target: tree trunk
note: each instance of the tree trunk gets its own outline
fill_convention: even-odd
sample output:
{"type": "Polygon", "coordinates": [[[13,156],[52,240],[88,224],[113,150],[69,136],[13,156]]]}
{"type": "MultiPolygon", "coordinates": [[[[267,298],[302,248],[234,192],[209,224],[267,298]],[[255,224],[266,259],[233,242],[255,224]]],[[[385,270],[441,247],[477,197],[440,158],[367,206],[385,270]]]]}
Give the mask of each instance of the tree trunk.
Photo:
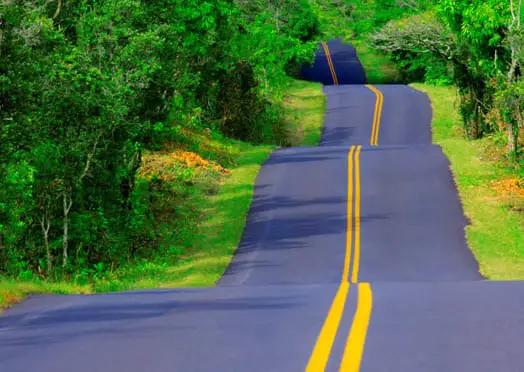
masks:
{"type": "Polygon", "coordinates": [[[63,254],[63,259],[62,266],[65,268],[68,262],[68,217],[72,204],[72,198],[68,194],[64,188],[62,193],[63,199],[63,254]]]}
{"type": "Polygon", "coordinates": [[[57,8],[53,16],[53,19],[56,19],[60,13],[62,8],[62,0],[58,0],[58,3],[57,8]]]}
{"type": "Polygon", "coordinates": [[[513,121],[510,121],[507,126],[508,128],[508,151],[509,155],[516,154],[517,150],[517,138],[516,133],[517,131],[515,127],[516,126],[513,121]]]}
{"type": "MultiPolygon", "coordinates": [[[[515,0],[510,0],[510,6],[512,18],[509,27],[509,33],[508,37],[509,41],[511,56],[510,68],[507,77],[507,89],[512,90],[513,86],[517,82],[520,77],[515,75],[520,64],[521,60],[522,41],[521,28],[522,0],[519,0],[515,7],[515,0]]],[[[522,125],[522,112],[520,111],[522,98],[518,93],[514,97],[515,93],[511,92],[511,98],[514,108],[513,118],[509,118],[507,126],[508,136],[508,152],[510,156],[517,154],[519,127],[522,125]]]]}
{"type": "Polygon", "coordinates": [[[49,236],[50,222],[46,215],[45,215],[41,218],[40,223],[44,238],[44,242],[46,251],[47,259],[47,273],[50,274],[52,270],[52,256],[49,245],[49,236]]]}
{"type": "Polygon", "coordinates": [[[46,251],[47,262],[47,266],[46,270],[48,275],[52,272],[53,268],[53,259],[49,244],[49,235],[50,227],[51,223],[49,214],[50,204],[50,197],[48,194],[44,194],[42,198],[42,204],[41,206],[42,210],[42,214],[39,220],[44,240],[44,244],[46,251]]]}
{"type": "Polygon", "coordinates": [[[474,105],[474,111],[473,122],[472,135],[473,139],[478,139],[482,136],[481,130],[482,118],[482,114],[480,105],[477,100],[477,95],[473,93],[474,105]]]}

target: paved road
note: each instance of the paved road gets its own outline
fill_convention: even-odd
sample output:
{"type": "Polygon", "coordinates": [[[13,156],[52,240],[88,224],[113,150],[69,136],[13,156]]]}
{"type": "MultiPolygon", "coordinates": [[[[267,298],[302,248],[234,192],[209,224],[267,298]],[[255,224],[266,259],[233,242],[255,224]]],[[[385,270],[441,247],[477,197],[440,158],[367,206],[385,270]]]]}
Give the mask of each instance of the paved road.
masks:
{"type": "Polygon", "coordinates": [[[313,66],[307,67],[302,69],[302,77],[306,80],[320,82],[327,86],[335,84],[337,79],[339,85],[358,84],[366,84],[366,78],[365,72],[357,56],[357,52],[353,46],[344,44],[338,39],[334,39],[324,44],[316,54],[313,66]]]}
{"type": "Polygon", "coordinates": [[[465,219],[446,158],[440,148],[431,144],[431,108],[426,96],[405,86],[363,86],[362,69],[353,49],[336,42],[322,48],[315,65],[303,74],[315,81],[325,79],[328,108],[321,147],[276,150],[261,170],[257,182],[254,199],[242,241],[233,262],[215,288],[166,290],[86,296],[36,296],[0,316],[0,371],[78,372],[105,371],[334,371],[405,372],[444,371],[524,371],[524,355],[521,351],[524,332],[524,284],[513,282],[497,283],[484,281],[464,239],[465,219]],[[326,63],[329,53],[333,64],[326,63]]]}

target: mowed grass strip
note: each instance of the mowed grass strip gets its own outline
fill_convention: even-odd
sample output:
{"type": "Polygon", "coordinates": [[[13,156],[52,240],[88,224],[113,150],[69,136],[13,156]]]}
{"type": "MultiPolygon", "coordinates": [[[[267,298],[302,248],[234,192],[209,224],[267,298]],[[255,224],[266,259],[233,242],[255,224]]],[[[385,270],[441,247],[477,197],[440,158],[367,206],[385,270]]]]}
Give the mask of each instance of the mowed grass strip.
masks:
{"type": "Polygon", "coordinates": [[[457,111],[455,89],[448,87],[437,87],[413,83],[413,87],[428,94],[432,102],[433,110],[433,141],[441,146],[449,159],[465,212],[471,223],[466,229],[467,240],[480,265],[481,273],[489,279],[498,280],[511,280],[524,279],[524,175],[520,166],[511,162],[503,156],[505,149],[504,141],[500,138],[489,137],[478,140],[468,140],[464,138],[461,121],[457,111]]]}
{"type": "MultiPolygon", "coordinates": [[[[180,258],[176,263],[152,261],[143,261],[120,268],[106,275],[101,275],[87,283],[74,280],[55,281],[34,279],[29,280],[0,278],[0,309],[4,309],[23,300],[27,295],[52,293],[57,294],[82,294],[156,288],[201,287],[213,286],[223,273],[230,262],[241,238],[253,194],[253,189],[259,169],[268,158],[274,146],[256,146],[219,137],[215,138],[198,135],[191,135],[192,143],[187,150],[197,149],[204,158],[234,164],[228,168],[229,172],[221,180],[216,193],[210,195],[198,190],[192,192],[191,208],[197,207],[199,216],[190,218],[177,225],[184,237],[180,258]]],[[[326,104],[321,84],[298,81],[292,81],[290,85],[284,104],[285,115],[284,119],[292,143],[296,146],[316,146],[320,139],[326,104]]],[[[210,177],[209,184],[216,184],[216,176],[210,177]]]]}

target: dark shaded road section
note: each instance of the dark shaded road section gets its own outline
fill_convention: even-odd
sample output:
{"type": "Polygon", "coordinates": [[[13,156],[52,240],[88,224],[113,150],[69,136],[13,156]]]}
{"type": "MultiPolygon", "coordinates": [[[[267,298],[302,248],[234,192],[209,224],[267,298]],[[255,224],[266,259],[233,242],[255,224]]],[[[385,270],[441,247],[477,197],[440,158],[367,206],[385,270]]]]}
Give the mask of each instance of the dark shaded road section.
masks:
{"type": "MultiPolygon", "coordinates": [[[[357,52],[353,46],[347,44],[343,44],[340,40],[335,39],[326,43],[329,49],[338,81],[339,85],[358,84],[366,84],[366,75],[363,67],[358,59],[357,52]]],[[[334,83],[330,70],[326,53],[320,44],[312,66],[302,68],[301,74],[304,80],[320,82],[325,85],[333,85],[334,83]]]]}
{"type": "MultiPolygon", "coordinates": [[[[524,364],[521,339],[524,334],[524,283],[491,283],[482,280],[476,262],[466,244],[463,230],[467,224],[449,168],[449,163],[439,147],[431,144],[431,107],[427,96],[406,86],[377,86],[385,98],[377,146],[370,146],[376,95],[363,85],[326,86],[328,105],[321,146],[314,148],[277,149],[260,171],[245,231],[233,261],[215,288],[149,291],[89,296],[36,296],[0,315],[0,372],[183,371],[304,371],[341,282],[346,252],[348,206],[357,203],[348,197],[348,154],[351,145],[360,145],[360,257],[359,282],[371,282],[373,304],[360,371],[424,372],[429,371],[471,372],[521,371],[524,364]]],[[[356,316],[361,287],[351,283],[326,370],[338,372],[345,350],[346,342],[356,316]]],[[[333,61],[341,84],[361,84],[366,80],[353,48],[333,41],[333,61]]],[[[320,51],[315,66],[303,74],[310,79],[330,84],[331,72],[320,51]]]]}

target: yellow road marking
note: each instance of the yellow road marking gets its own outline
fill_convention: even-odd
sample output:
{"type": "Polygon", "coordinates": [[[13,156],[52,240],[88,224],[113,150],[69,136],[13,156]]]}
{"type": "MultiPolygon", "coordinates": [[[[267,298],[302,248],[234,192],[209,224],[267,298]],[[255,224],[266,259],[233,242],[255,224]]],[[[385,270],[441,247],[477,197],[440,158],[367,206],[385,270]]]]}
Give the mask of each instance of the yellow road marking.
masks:
{"type": "Polygon", "coordinates": [[[338,79],[334,65],[330,51],[329,46],[326,44],[328,43],[324,43],[325,46],[326,56],[328,60],[328,65],[329,63],[332,73],[334,85],[338,85],[338,79]]]}
{"type": "Polygon", "coordinates": [[[376,125],[375,130],[375,146],[378,146],[379,130],[380,130],[382,113],[383,109],[383,100],[384,100],[382,92],[377,90],[379,93],[380,101],[379,105],[379,109],[377,117],[376,125]]]}
{"type": "MultiPolygon", "coordinates": [[[[360,195],[361,191],[360,182],[360,160],[361,146],[351,146],[348,156],[348,186],[347,219],[346,251],[341,283],[323,325],[306,368],[306,372],[317,372],[324,371],[328,363],[332,348],[338,332],[349,292],[350,285],[349,280],[349,273],[351,262],[352,247],[354,246],[353,255],[353,269],[351,279],[351,283],[357,283],[358,279],[360,255],[360,195]],[[354,226],[355,230],[354,245],[352,240],[353,220],[355,220],[354,226]],[[355,208],[353,214],[353,203],[355,208]]],[[[366,337],[372,309],[372,291],[369,283],[358,283],[358,298],[357,309],[348,335],[340,368],[341,372],[358,372],[360,368],[366,337]]]]}
{"type": "Polygon", "coordinates": [[[355,150],[355,146],[352,146],[348,155],[348,176],[347,209],[347,218],[346,241],[346,252],[343,273],[342,278],[342,282],[347,282],[349,279],[349,274],[351,258],[352,239],[353,223],[352,213],[353,207],[353,161],[355,150]]]}
{"type": "Polygon", "coordinates": [[[330,62],[330,60],[328,56],[329,50],[326,43],[325,42],[321,42],[321,45],[325,53],[326,60],[328,63],[328,67],[330,71],[333,81],[333,82],[335,81],[334,72],[334,71],[330,62]]]}
{"type": "Polygon", "coordinates": [[[326,318],[313,350],[306,368],[306,372],[315,372],[324,371],[328,362],[331,351],[342,317],[349,290],[349,284],[348,280],[349,276],[352,238],[352,223],[353,183],[353,156],[357,147],[352,145],[348,157],[348,214],[346,251],[342,276],[341,283],[326,318]]]}
{"type": "Polygon", "coordinates": [[[334,64],[333,66],[328,46],[326,42],[322,42],[321,44],[324,50],[327,62],[328,62],[328,66],[330,70],[332,78],[334,84],[336,84],[336,74],[334,68],[334,64]]]}
{"type": "Polygon", "coordinates": [[[325,52],[326,57],[330,71],[332,76],[333,82],[335,85],[339,85],[338,80],[334,66],[331,56],[331,54],[328,46],[327,43],[323,42],[321,42],[321,44],[325,52]]]}
{"type": "Polygon", "coordinates": [[[340,371],[345,372],[358,372],[360,368],[366,337],[368,327],[371,315],[372,307],[372,293],[370,283],[360,283],[358,286],[358,305],[348,337],[342,360],[340,367],[340,371]]]}
{"type": "Polygon", "coordinates": [[[354,216],[355,224],[355,233],[354,252],[353,265],[352,278],[351,280],[354,284],[358,282],[358,278],[360,258],[360,158],[361,146],[358,146],[355,156],[355,212],[354,216]]]}
{"type": "Polygon", "coordinates": [[[349,283],[343,282],[339,287],[337,293],[329,311],[326,319],[318,338],[312,354],[306,368],[306,372],[317,372],[324,371],[328,362],[332,347],[335,340],[336,336],[343,313],[349,289],[349,283]]]}
{"type": "Polygon", "coordinates": [[[374,146],[378,146],[378,139],[382,113],[383,105],[383,93],[371,85],[366,85],[367,88],[374,92],[376,96],[376,100],[374,112],[374,116],[373,120],[371,137],[370,141],[370,145],[374,146]]]}

